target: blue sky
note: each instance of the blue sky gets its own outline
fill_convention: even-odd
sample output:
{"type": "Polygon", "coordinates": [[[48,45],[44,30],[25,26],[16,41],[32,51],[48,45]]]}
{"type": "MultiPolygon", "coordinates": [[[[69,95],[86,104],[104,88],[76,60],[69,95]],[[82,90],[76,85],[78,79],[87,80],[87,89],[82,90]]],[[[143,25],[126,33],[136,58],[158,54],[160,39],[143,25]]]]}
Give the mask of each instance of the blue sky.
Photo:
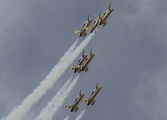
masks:
{"type": "MultiPolygon", "coordinates": [[[[91,109],[86,110],[83,120],[95,119],[98,120],[142,120],[166,120],[167,104],[166,105],[167,97],[167,83],[166,79],[167,67],[167,22],[166,7],[167,1],[163,0],[115,0],[111,1],[107,0],[100,1],[94,0],[87,2],[83,0],[65,1],[52,0],[48,1],[33,1],[31,0],[24,2],[20,0],[0,0],[0,11],[0,80],[0,117],[7,116],[12,111],[14,107],[19,106],[24,99],[32,92],[49,73],[53,67],[78,37],[73,31],[80,30],[87,18],[88,14],[95,19],[101,10],[103,13],[108,7],[110,1],[115,9],[108,20],[108,24],[101,31],[100,29],[86,48],[84,49],[87,54],[91,48],[96,55],[90,65],[90,69],[86,74],[81,75],[80,79],[63,105],[54,116],[54,119],[64,119],[70,110],[64,108],[65,105],[72,104],[80,89],[86,93],[85,98],[89,97],[95,87],[96,81],[103,87],[97,98],[97,102],[91,109]]],[[[24,116],[23,120],[30,120],[36,118],[40,112],[47,104],[71,75],[73,71],[67,70],[64,74],[53,86],[28,113],[24,116]]],[[[79,111],[74,114],[71,119],[74,119],[87,105],[81,102],[79,111]]],[[[73,62],[76,64],[77,60],[73,62]]]]}

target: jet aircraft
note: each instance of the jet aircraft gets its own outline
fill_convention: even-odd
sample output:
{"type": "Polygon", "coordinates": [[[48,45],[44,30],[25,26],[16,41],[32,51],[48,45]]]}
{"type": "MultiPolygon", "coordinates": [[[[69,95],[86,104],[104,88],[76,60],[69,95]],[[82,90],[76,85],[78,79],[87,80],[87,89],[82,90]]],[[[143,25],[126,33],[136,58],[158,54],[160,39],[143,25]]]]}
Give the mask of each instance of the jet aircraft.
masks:
{"type": "Polygon", "coordinates": [[[89,65],[92,59],[94,58],[95,54],[96,53],[92,53],[92,49],[91,48],[89,57],[87,57],[83,66],[82,67],[82,71],[83,71],[87,72],[89,69],[89,65]]]}
{"type": "Polygon", "coordinates": [[[70,109],[71,112],[74,112],[78,111],[79,107],[80,106],[78,106],[81,101],[83,98],[85,94],[84,92],[83,94],[81,89],[80,92],[78,96],[78,98],[77,96],[74,102],[71,106],[66,106],[64,107],[70,109]]]}
{"type": "Polygon", "coordinates": [[[88,28],[91,23],[93,19],[89,17],[91,16],[89,15],[88,14],[88,19],[84,24],[81,30],[79,31],[75,31],[73,32],[79,35],[79,36],[84,38],[87,34],[86,31],[87,29],[88,31],[88,28]]]}
{"type": "Polygon", "coordinates": [[[91,34],[99,25],[101,21],[102,16],[101,15],[101,11],[99,15],[96,19],[95,19],[92,27],[88,27],[88,31],[89,29],[91,34]]]}
{"type": "Polygon", "coordinates": [[[103,25],[103,27],[107,24],[107,20],[110,14],[113,12],[114,8],[110,6],[112,5],[111,4],[110,2],[109,7],[105,12],[103,15],[99,15],[103,17],[101,17],[100,25],[103,25]]]}
{"type": "Polygon", "coordinates": [[[81,57],[78,62],[76,66],[70,67],[69,68],[70,70],[74,70],[74,73],[78,72],[79,74],[82,70],[82,66],[88,56],[88,55],[84,53],[84,49],[81,57]]]}
{"type": "Polygon", "coordinates": [[[96,101],[95,98],[98,94],[102,88],[102,86],[99,86],[98,83],[97,81],[96,88],[92,93],[91,96],[87,99],[81,101],[88,103],[86,104],[89,105],[93,106],[94,105],[96,101]]]}

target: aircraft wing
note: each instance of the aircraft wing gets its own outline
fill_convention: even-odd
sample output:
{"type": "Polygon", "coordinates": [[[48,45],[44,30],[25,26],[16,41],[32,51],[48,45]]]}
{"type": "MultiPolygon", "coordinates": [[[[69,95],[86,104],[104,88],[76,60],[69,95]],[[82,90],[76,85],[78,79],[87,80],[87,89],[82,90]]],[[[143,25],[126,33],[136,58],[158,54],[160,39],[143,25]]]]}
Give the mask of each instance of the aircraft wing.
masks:
{"type": "Polygon", "coordinates": [[[77,66],[69,67],[70,70],[81,69],[83,67],[80,65],[75,65],[77,66]]]}
{"type": "Polygon", "coordinates": [[[65,106],[65,108],[70,109],[73,107],[71,106],[65,106]]]}
{"type": "Polygon", "coordinates": [[[74,70],[76,68],[74,67],[69,67],[70,70],[74,70]]]}
{"type": "Polygon", "coordinates": [[[85,99],[81,101],[85,102],[88,102],[90,100],[87,99],[85,99]]]}
{"type": "Polygon", "coordinates": [[[91,27],[85,27],[85,30],[90,30],[91,27]]]}
{"type": "MultiPolygon", "coordinates": [[[[78,65],[81,66],[82,66],[88,56],[87,54],[86,56],[78,61],[78,65]]],[[[81,67],[80,66],[80,68],[81,68],[81,67]]]]}
{"type": "Polygon", "coordinates": [[[94,24],[100,20],[101,19],[97,18],[95,19],[93,24],[94,24]]]}
{"type": "Polygon", "coordinates": [[[79,34],[82,32],[80,31],[74,31],[74,33],[79,34]]]}

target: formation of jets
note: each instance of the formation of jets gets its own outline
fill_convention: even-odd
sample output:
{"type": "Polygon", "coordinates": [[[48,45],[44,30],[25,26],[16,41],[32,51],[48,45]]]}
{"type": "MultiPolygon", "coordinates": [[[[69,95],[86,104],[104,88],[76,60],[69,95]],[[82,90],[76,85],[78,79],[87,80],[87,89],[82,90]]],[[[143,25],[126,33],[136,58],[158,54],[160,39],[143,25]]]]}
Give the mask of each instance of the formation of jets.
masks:
{"type": "MultiPolygon", "coordinates": [[[[94,20],[88,14],[88,18],[87,20],[84,24],[81,30],[79,31],[75,31],[73,32],[79,35],[79,37],[86,37],[87,33],[87,30],[89,30],[91,34],[97,27],[98,29],[100,25],[102,25],[102,29],[107,23],[107,20],[109,16],[110,16],[114,9],[115,8],[111,7],[111,3],[110,3],[108,8],[102,16],[101,12],[100,10],[99,16],[95,19],[94,20]],[[93,20],[93,23],[92,27],[90,27],[90,25],[93,20]]],[[[71,112],[75,112],[78,111],[79,107],[80,106],[78,106],[81,101],[87,103],[87,106],[91,105],[92,107],[96,102],[96,100],[95,99],[98,94],[102,88],[102,86],[99,86],[97,81],[95,91],[94,89],[91,95],[88,99],[84,99],[82,98],[86,95],[85,94],[84,92],[83,94],[81,89],[80,92],[78,96],[76,98],[74,102],[71,106],[66,106],[64,107],[70,109],[71,112]]],[[[89,69],[89,65],[93,58],[94,58],[95,54],[95,53],[92,52],[92,48],[89,55],[84,53],[84,49],[82,55],[75,66],[69,67],[69,69],[74,71],[74,73],[78,73],[78,74],[82,72],[83,71],[87,72],[89,69]]]]}
{"type": "Polygon", "coordinates": [[[100,13],[102,12],[100,12],[98,17],[95,19],[94,18],[94,22],[92,18],[91,19],[89,14],[88,17],[88,19],[84,24],[81,30],[79,31],[75,31],[73,32],[79,35],[79,37],[84,37],[82,38],[86,37],[87,33],[86,31],[89,30],[91,34],[98,26],[99,28],[99,25],[102,25],[103,27],[107,24],[107,20],[109,16],[110,16],[114,9],[111,5],[111,4],[110,2],[109,7],[105,12],[103,15],[100,13]],[[89,27],[92,21],[93,21],[93,23],[92,27],[89,27]]]}
{"type": "Polygon", "coordinates": [[[96,100],[95,99],[98,94],[102,88],[102,86],[99,86],[97,82],[95,90],[94,90],[91,95],[88,99],[84,99],[82,98],[86,95],[85,94],[84,92],[83,94],[81,89],[80,92],[78,96],[76,98],[74,102],[71,106],[66,106],[64,107],[70,109],[70,112],[74,112],[78,111],[79,107],[80,106],[78,106],[81,101],[86,102],[88,107],[88,105],[94,106],[93,105],[95,104],[96,100]]]}
{"type": "Polygon", "coordinates": [[[93,59],[95,55],[96,54],[92,52],[92,48],[90,51],[90,55],[84,53],[84,49],[81,57],[80,60],[79,58],[77,65],[72,67],[69,67],[70,70],[74,70],[74,73],[78,72],[79,73],[83,71],[87,72],[89,69],[89,65],[92,59],[93,59]]]}

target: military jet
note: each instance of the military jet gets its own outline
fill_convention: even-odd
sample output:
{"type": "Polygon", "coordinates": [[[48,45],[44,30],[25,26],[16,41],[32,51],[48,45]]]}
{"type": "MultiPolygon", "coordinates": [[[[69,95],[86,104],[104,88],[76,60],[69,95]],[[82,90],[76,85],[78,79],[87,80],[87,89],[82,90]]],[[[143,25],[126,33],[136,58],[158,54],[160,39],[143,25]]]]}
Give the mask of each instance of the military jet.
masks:
{"type": "Polygon", "coordinates": [[[88,56],[88,54],[85,54],[83,49],[83,53],[82,56],[79,60],[77,64],[78,65],[83,65],[83,64],[88,56]]]}
{"type": "Polygon", "coordinates": [[[73,32],[79,35],[79,36],[84,38],[87,34],[86,31],[87,29],[88,31],[88,28],[91,23],[93,19],[89,17],[91,16],[89,15],[88,14],[88,19],[84,24],[81,30],[79,31],[75,31],[73,32]]]}
{"type": "Polygon", "coordinates": [[[114,9],[115,8],[111,7],[111,2],[109,5],[108,11],[107,9],[103,15],[99,15],[103,17],[101,17],[100,25],[103,25],[103,28],[107,23],[107,21],[106,21],[111,13],[112,13],[114,9]]]}
{"type": "Polygon", "coordinates": [[[81,101],[88,103],[86,104],[89,105],[93,106],[94,105],[96,101],[95,98],[98,94],[102,88],[102,86],[99,86],[98,83],[97,81],[96,88],[92,93],[91,96],[87,99],[81,101]]]}
{"type": "Polygon", "coordinates": [[[88,56],[88,55],[84,53],[84,49],[81,57],[78,62],[76,66],[70,67],[69,68],[70,70],[74,70],[74,73],[78,72],[79,74],[82,70],[82,66],[88,56]]]}
{"type": "Polygon", "coordinates": [[[102,18],[101,13],[101,11],[99,15],[96,19],[95,19],[92,27],[88,27],[88,31],[89,29],[91,34],[97,27],[98,27],[100,23],[102,18]]]}
{"type": "Polygon", "coordinates": [[[74,102],[71,106],[66,106],[64,107],[70,109],[71,112],[75,112],[78,111],[79,107],[80,106],[78,106],[81,101],[83,98],[85,94],[81,92],[83,91],[81,89],[80,92],[78,96],[78,98],[77,96],[74,102]]]}
{"type": "Polygon", "coordinates": [[[87,72],[89,69],[89,65],[92,59],[94,58],[95,54],[96,53],[92,53],[92,49],[91,48],[89,57],[87,57],[83,66],[82,67],[82,71],[83,71],[87,72]]]}

